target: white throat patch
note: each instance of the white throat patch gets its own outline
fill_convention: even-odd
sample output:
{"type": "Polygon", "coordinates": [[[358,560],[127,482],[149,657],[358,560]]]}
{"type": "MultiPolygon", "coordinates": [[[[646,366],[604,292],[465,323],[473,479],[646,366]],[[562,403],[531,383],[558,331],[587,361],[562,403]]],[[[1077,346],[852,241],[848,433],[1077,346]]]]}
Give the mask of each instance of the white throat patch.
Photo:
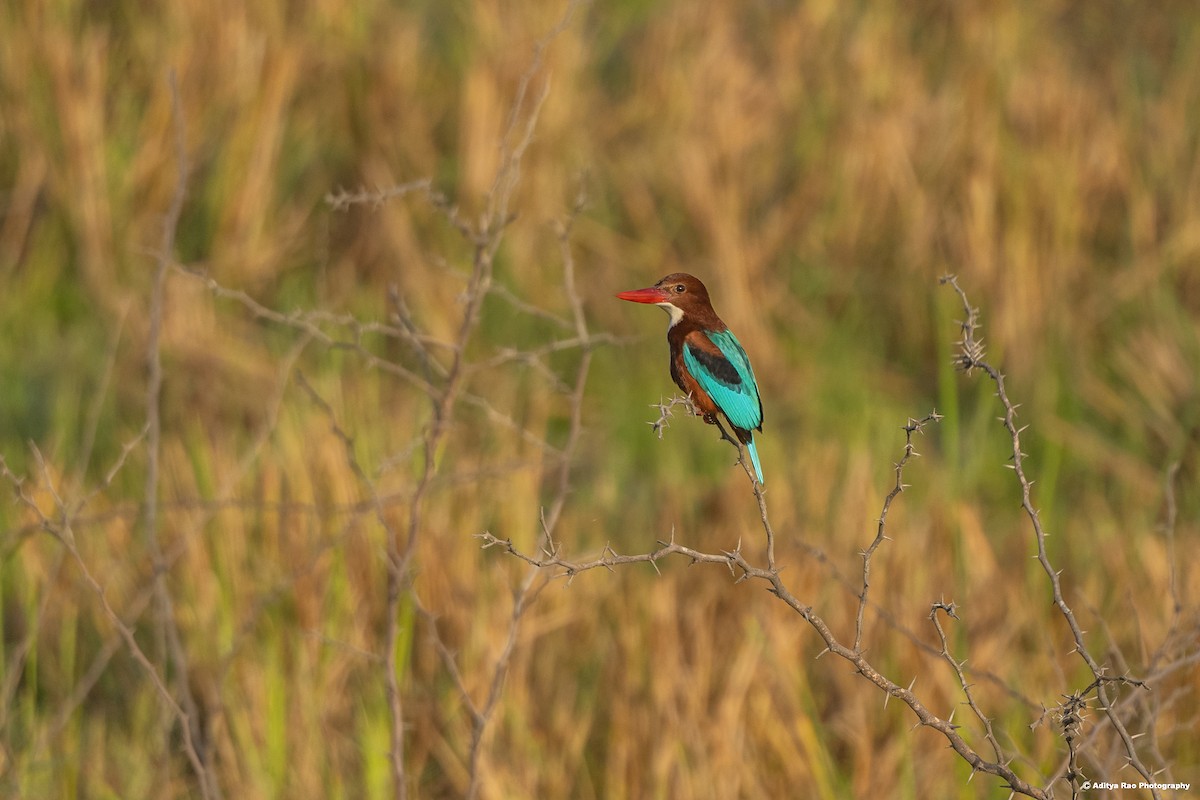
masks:
{"type": "Polygon", "coordinates": [[[667,302],[655,304],[668,313],[670,319],[669,328],[673,327],[681,321],[684,315],[683,310],[671,303],[667,302]]]}

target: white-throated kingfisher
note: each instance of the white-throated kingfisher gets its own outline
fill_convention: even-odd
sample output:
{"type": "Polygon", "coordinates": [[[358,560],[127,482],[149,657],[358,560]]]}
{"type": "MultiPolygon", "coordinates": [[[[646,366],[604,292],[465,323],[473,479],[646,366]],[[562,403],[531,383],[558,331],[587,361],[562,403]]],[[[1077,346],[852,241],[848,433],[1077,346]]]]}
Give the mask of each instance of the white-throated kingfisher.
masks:
{"type": "Polygon", "coordinates": [[[668,313],[670,320],[667,337],[670,349],[670,372],[674,381],[690,398],[694,406],[708,424],[717,424],[718,411],[726,417],[739,441],[747,447],[759,484],[764,483],[761,466],[751,430],[762,431],[763,411],[758,388],[748,356],[735,336],[714,311],[706,288],[700,280],[686,273],[674,273],[663,278],[654,287],[617,293],[619,299],[660,306],[668,313]]]}

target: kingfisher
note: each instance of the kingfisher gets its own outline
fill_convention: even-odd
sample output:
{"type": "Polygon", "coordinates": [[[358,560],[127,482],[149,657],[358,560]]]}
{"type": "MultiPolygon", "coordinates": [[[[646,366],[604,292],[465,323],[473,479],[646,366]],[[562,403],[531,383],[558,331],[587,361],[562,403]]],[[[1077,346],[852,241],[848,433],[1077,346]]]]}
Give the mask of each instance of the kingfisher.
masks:
{"type": "Polygon", "coordinates": [[[670,319],[667,335],[670,351],[670,371],[672,379],[691,400],[699,415],[709,424],[718,424],[718,411],[726,417],[739,441],[747,447],[759,485],[764,483],[761,466],[751,430],[762,431],[763,411],[759,391],[748,356],[739,341],[714,311],[705,285],[693,275],[673,272],[651,287],[617,293],[619,299],[658,306],[666,311],[670,319]]]}

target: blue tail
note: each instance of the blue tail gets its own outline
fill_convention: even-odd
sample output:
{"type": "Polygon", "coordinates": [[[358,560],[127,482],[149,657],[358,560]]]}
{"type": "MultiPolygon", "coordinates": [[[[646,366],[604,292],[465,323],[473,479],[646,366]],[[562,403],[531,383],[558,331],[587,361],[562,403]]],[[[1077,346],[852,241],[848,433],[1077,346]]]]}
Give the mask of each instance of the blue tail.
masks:
{"type": "Polygon", "coordinates": [[[759,457],[757,451],[755,442],[752,439],[746,446],[749,453],[759,483],[765,485],[759,457]]]}

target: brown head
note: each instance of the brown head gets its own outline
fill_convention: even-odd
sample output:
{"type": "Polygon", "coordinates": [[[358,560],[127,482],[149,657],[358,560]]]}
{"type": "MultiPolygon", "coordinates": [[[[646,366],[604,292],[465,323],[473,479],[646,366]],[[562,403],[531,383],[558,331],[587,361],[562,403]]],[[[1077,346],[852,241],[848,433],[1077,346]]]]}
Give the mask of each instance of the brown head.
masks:
{"type": "Polygon", "coordinates": [[[698,278],[686,273],[673,273],[663,278],[652,287],[618,293],[616,297],[627,301],[657,305],[665,309],[671,318],[671,326],[675,325],[686,316],[700,327],[712,329],[720,329],[724,327],[713,310],[706,287],[698,278]]]}

